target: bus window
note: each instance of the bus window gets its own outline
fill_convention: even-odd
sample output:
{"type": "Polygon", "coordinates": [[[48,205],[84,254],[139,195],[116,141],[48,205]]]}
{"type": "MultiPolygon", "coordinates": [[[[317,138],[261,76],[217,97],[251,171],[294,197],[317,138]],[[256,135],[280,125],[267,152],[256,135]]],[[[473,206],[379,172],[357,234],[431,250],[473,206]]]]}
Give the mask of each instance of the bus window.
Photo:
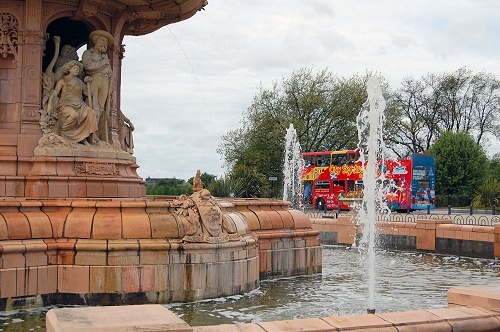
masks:
{"type": "Polygon", "coordinates": [[[316,181],[315,185],[314,185],[316,189],[329,189],[330,185],[330,182],[328,181],[316,181]]]}
{"type": "Polygon", "coordinates": [[[353,180],[348,180],[348,192],[350,192],[356,190],[355,183],[355,181],[353,180]]]}
{"type": "Polygon", "coordinates": [[[354,152],[349,152],[347,155],[347,162],[349,165],[353,165],[355,162],[357,158],[356,157],[356,153],[354,152]]]}
{"type": "Polygon", "coordinates": [[[305,167],[310,167],[314,165],[314,156],[304,156],[303,158],[305,167]]]}
{"type": "Polygon", "coordinates": [[[331,164],[335,166],[340,166],[346,164],[346,155],[344,154],[332,154],[332,157],[331,164]]]}
{"type": "Polygon", "coordinates": [[[339,192],[341,190],[345,190],[345,181],[343,180],[334,180],[333,183],[333,192],[339,192]]]}

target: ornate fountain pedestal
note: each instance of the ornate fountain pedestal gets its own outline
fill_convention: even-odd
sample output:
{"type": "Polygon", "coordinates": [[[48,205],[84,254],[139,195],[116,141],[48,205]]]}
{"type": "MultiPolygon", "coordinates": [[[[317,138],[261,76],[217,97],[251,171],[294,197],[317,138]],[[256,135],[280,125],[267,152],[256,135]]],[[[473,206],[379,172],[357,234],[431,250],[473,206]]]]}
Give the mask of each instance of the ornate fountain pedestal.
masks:
{"type": "Polygon", "coordinates": [[[145,7],[143,0],[50,0],[2,0],[0,10],[0,209],[0,309],[28,303],[45,304],[103,304],[164,303],[172,301],[191,301],[248,292],[258,287],[260,278],[296,275],[321,272],[321,246],[309,220],[303,213],[288,209],[288,202],[264,200],[217,201],[205,190],[173,199],[146,199],[144,182],[136,173],[138,166],[133,155],[132,122],[123,114],[120,101],[121,73],[125,35],[145,35],[166,25],[190,18],[207,5],[207,0],[159,0],[145,7]],[[85,46],[80,60],[77,50],[85,46]]]}

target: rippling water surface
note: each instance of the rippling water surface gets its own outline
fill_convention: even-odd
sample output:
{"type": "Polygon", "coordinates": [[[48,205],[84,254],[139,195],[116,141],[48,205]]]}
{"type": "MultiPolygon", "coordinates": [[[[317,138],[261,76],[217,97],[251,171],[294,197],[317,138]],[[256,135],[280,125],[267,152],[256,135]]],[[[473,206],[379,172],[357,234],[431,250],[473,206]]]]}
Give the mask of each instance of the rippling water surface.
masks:
{"type": "MultiPolygon", "coordinates": [[[[171,310],[180,316],[191,325],[213,325],[227,323],[241,323],[330,316],[359,314],[366,313],[367,287],[365,277],[365,258],[356,248],[334,247],[323,247],[323,275],[292,278],[261,282],[261,288],[243,296],[233,296],[187,304],[181,303],[165,305],[171,310]]],[[[378,312],[403,311],[447,307],[446,293],[451,287],[473,285],[486,285],[500,282],[500,263],[494,260],[461,258],[454,256],[400,252],[378,251],[376,258],[376,286],[375,307],[378,312]]]]}
{"type": "MultiPolygon", "coordinates": [[[[191,325],[213,325],[229,323],[242,323],[316,317],[358,314],[366,313],[367,288],[365,278],[364,256],[355,248],[337,247],[323,247],[323,275],[289,278],[262,282],[259,289],[245,295],[220,298],[192,303],[176,303],[164,305],[191,325]]],[[[447,307],[446,292],[452,287],[460,286],[496,284],[500,282],[500,261],[481,259],[460,258],[455,256],[399,252],[379,251],[376,257],[376,284],[375,307],[378,312],[403,311],[447,307]]],[[[42,308],[0,312],[0,331],[45,331],[45,314],[52,306],[42,308]]]]}

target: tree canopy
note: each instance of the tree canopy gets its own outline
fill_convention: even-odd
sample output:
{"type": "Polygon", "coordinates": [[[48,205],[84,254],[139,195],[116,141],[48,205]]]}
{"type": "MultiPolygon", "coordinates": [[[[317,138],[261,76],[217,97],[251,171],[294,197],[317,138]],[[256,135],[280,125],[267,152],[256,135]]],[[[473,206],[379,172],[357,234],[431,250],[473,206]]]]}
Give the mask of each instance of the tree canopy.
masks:
{"type": "MultiPolygon", "coordinates": [[[[289,78],[285,78],[280,82],[274,82],[270,89],[261,87],[243,116],[242,127],[227,133],[223,138],[218,150],[224,157],[227,166],[232,169],[239,165],[245,165],[266,178],[271,176],[279,179],[272,192],[273,197],[278,195],[277,191],[282,189],[282,171],[284,159],[285,137],[287,129],[292,122],[297,132],[297,137],[303,151],[312,151],[350,149],[355,148],[357,143],[356,117],[367,97],[365,86],[370,74],[345,78],[337,77],[326,69],[315,72],[308,67],[293,72],[289,78]]],[[[387,83],[383,85],[387,91],[387,83]]]]}
{"type": "Polygon", "coordinates": [[[464,67],[450,73],[428,74],[419,79],[408,77],[403,80],[400,89],[395,92],[392,104],[398,114],[396,121],[392,121],[388,129],[391,133],[387,137],[387,143],[400,157],[411,153],[425,152],[444,132],[469,132],[477,143],[485,147],[491,137],[500,138],[499,112],[500,108],[500,81],[496,79],[494,75],[481,72],[476,74],[464,67]]]}
{"type": "MultiPolygon", "coordinates": [[[[303,68],[292,72],[290,76],[274,82],[270,88],[265,88],[261,85],[251,104],[243,114],[242,125],[224,135],[217,151],[222,155],[228,169],[233,170],[242,165],[261,180],[276,176],[278,180],[274,187],[268,182],[272,197],[278,197],[282,188],[285,135],[290,124],[294,125],[302,151],[321,151],[351,149],[357,148],[358,140],[356,125],[356,118],[367,98],[366,83],[372,73],[358,74],[348,77],[338,77],[326,69],[316,71],[311,68],[303,68]]],[[[474,73],[464,67],[450,73],[427,74],[418,79],[410,77],[404,79],[399,90],[391,91],[383,76],[377,75],[386,101],[384,135],[385,144],[400,159],[414,153],[427,152],[433,147],[433,151],[441,153],[443,143],[436,144],[440,137],[448,133],[459,133],[460,142],[465,141],[460,135],[466,132],[475,144],[467,147],[471,149],[479,149],[477,157],[483,160],[484,149],[492,138],[500,139],[500,82],[494,75],[486,73],[474,73]]],[[[450,177],[443,190],[447,191],[454,180],[450,177]]],[[[472,171],[479,165],[472,165],[472,171]]]]}
{"type": "Polygon", "coordinates": [[[436,167],[436,194],[453,194],[457,193],[472,196],[480,185],[487,175],[488,169],[488,159],[484,150],[480,145],[475,142],[471,135],[466,132],[460,132],[456,133],[449,131],[442,134],[428,151],[431,154],[435,157],[436,167]]]}

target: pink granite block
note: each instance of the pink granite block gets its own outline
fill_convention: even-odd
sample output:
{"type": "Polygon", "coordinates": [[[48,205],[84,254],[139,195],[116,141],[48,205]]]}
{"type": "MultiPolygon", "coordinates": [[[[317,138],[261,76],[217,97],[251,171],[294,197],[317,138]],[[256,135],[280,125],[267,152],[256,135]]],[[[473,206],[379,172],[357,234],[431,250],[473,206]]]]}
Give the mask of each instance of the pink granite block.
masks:
{"type": "Polygon", "coordinates": [[[90,266],[90,292],[95,293],[103,293],[120,292],[122,289],[122,266],[90,266]]]}
{"type": "Polygon", "coordinates": [[[193,326],[193,332],[267,332],[262,327],[257,324],[253,323],[247,323],[245,324],[224,324],[212,326],[193,326]]]}
{"type": "Polygon", "coordinates": [[[107,240],[80,239],[75,243],[75,265],[79,265],[83,266],[87,265],[107,265],[107,261],[108,245],[107,240]]]}
{"type": "Polygon", "coordinates": [[[144,292],[152,292],[155,284],[155,267],[153,266],[142,266],[140,269],[140,277],[141,283],[140,281],[141,291],[144,292]]]}
{"type": "Polygon", "coordinates": [[[0,297],[2,298],[13,297],[17,296],[17,269],[13,268],[11,269],[0,269],[0,297]]]}
{"type": "Polygon", "coordinates": [[[92,179],[88,178],[86,182],[86,187],[87,197],[92,197],[97,198],[104,197],[104,190],[102,181],[96,179],[92,179]]]}
{"type": "Polygon", "coordinates": [[[123,267],[122,276],[122,291],[127,293],[138,292],[140,291],[141,287],[140,276],[141,272],[139,267],[137,266],[125,266],[123,267]]]}
{"type": "Polygon", "coordinates": [[[57,280],[58,284],[57,291],[61,293],[87,293],[91,291],[89,286],[90,272],[89,266],[79,266],[63,265],[59,265],[58,268],[57,280]]]}
{"type": "Polygon", "coordinates": [[[37,266],[45,266],[48,262],[46,253],[47,249],[46,243],[41,239],[37,239],[35,240],[24,240],[22,241],[26,248],[25,256],[26,260],[26,267],[37,266]]]}
{"type": "Polygon", "coordinates": [[[26,248],[23,242],[19,240],[12,240],[10,241],[5,241],[0,244],[1,252],[2,250],[1,260],[1,264],[2,268],[17,268],[26,266],[26,260],[25,256],[26,248]]]}
{"type": "Polygon", "coordinates": [[[272,229],[273,227],[271,219],[268,214],[264,211],[257,205],[250,205],[249,208],[252,212],[256,215],[259,222],[259,229],[266,230],[272,229]]]}
{"type": "Polygon", "coordinates": [[[58,284],[57,279],[58,274],[57,271],[57,266],[37,266],[38,271],[37,275],[38,279],[38,294],[49,294],[56,293],[58,284]]]}
{"type": "Polygon", "coordinates": [[[396,312],[376,314],[381,318],[386,321],[391,323],[397,327],[398,331],[433,331],[452,332],[451,326],[442,318],[425,310],[417,310],[419,311],[396,312]]]}
{"type": "MultiPolygon", "coordinates": [[[[42,210],[47,216],[52,227],[53,238],[60,238],[62,237],[65,224],[67,217],[71,211],[71,207],[67,206],[42,206],[42,210]]],[[[61,201],[62,204],[65,201],[61,201]]]]}
{"type": "Polygon", "coordinates": [[[139,245],[137,240],[108,240],[108,250],[107,265],[139,265],[139,245]]]}
{"type": "Polygon", "coordinates": [[[500,320],[494,317],[493,312],[485,312],[485,309],[470,307],[456,307],[452,308],[447,308],[426,310],[435,315],[445,319],[452,327],[453,332],[487,331],[496,331],[500,330],[500,320]]]}
{"type": "Polygon", "coordinates": [[[157,292],[163,292],[170,288],[168,287],[169,281],[169,271],[168,266],[162,265],[158,265],[154,266],[154,281],[153,290],[157,292]]]}
{"type": "Polygon", "coordinates": [[[342,316],[332,317],[323,317],[322,319],[326,322],[334,327],[339,329],[339,331],[353,330],[356,331],[363,331],[367,330],[374,331],[398,331],[392,324],[388,322],[376,315],[370,314],[363,314],[361,315],[342,316]]]}
{"type": "Polygon", "coordinates": [[[119,207],[112,207],[98,206],[96,213],[94,217],[92,229],[92,239],[122,239],[122,227],[121,212],[119,207]]]}
{"type": "Polygon", "coordinates": [[[38,294],[38,269],[35,267],[28,267],[23,269],[17,269],[17,296],[30,296],[38,294]]]}
{"type": "Polygon", "coordinates": [[[111,181],[107,180],[102,182],[103,197],[118,197],[118,188],[117,184],[118,182],[117,180],[113,181],[111,181]]]}
{"type": "Polygon", "coordinates": [[[122,207],[123,212],[122,214],[123,234],[123,238],[151,238],[152,231],[151,230],[151,226],[148,214],[146,213],[145,208],[129,208],[123,209],[122,207]]]}
{"type": "Polygon", "coordinates": [[[79,197],[87,197],[87,188],[86,184],[84,180],[78,179],[71,179],[71,177],[68,181],[68,188],[69,194],[68,192],[68,197],[78,198],[79,197]]]}
{"type": "Polygon", "coordinates": [[[256,324],[260,326],[267,332],[284,332],[288,331],[292,332],[298,331],[317,332],[321,332],[336,331],[336,328],[319,318],[311,318],[307,319],[288,320],[282,321],[262,322],[256,324]]]}
{"type": "Polygon", "coordinates": [[[2,215],[5,221],[7,226],[8,234],[9,239],[27,239],[31,238],[31,231],[30,226],[28,220],[24,214],[20,212],[3,212],[2,215]]]}
{"type": "Polygon", "coordinates": [[[63,236],[68,238],[72,238],[87,239],[91,237],[91,233],[94,216],[96,210],[94,202],[86,201],[74,201],[72,204],[72,211],[68,215],[66,219],[63,236]]]}

